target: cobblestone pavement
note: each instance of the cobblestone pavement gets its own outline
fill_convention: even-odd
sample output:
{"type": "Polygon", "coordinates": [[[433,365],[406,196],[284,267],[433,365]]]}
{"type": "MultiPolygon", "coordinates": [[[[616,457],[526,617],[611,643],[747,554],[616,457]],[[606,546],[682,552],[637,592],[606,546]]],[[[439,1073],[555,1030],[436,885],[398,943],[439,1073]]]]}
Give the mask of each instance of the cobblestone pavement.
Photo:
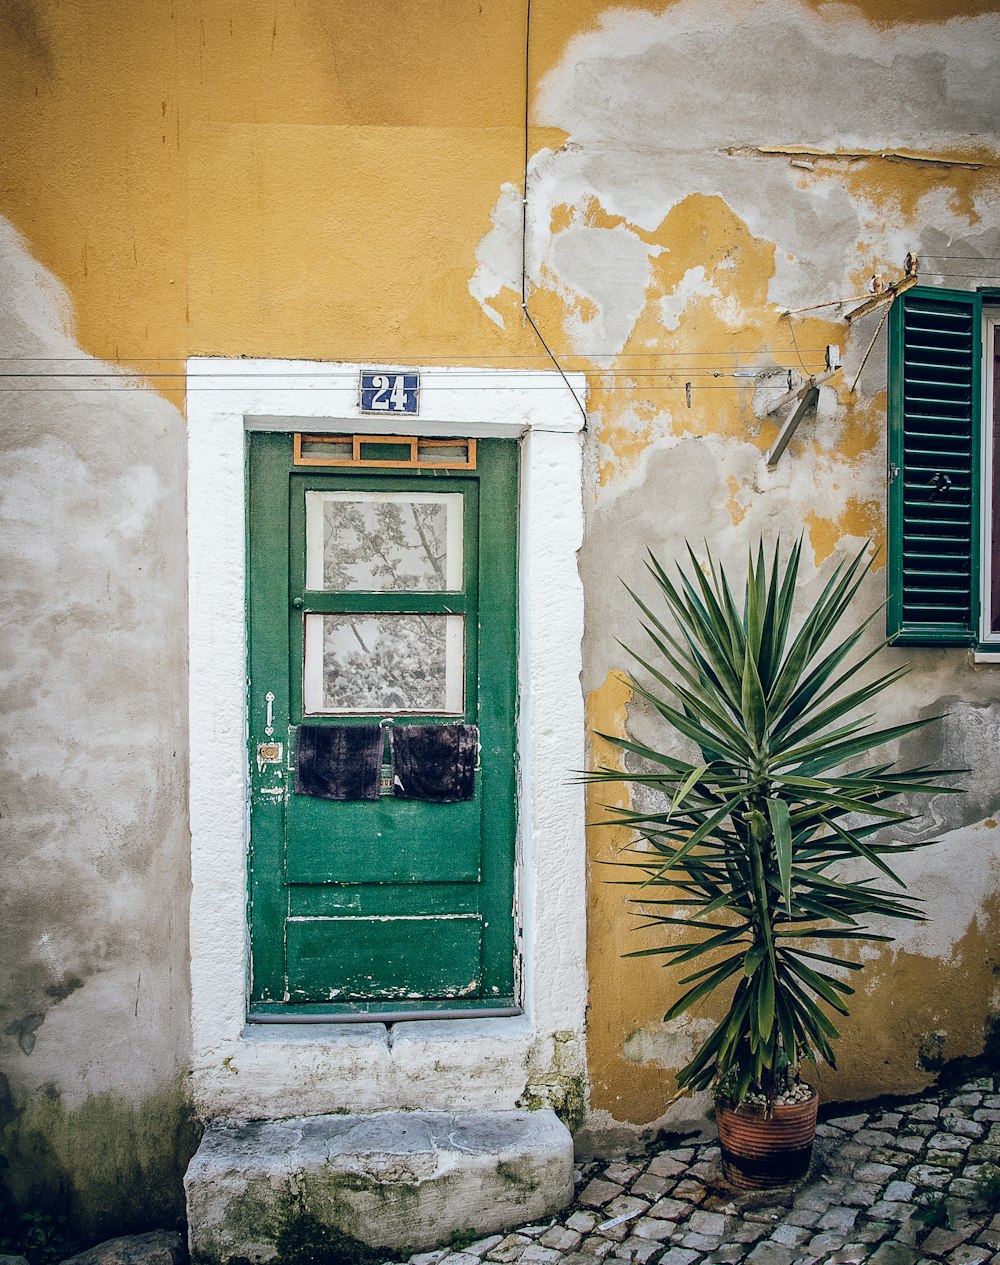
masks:
{"type": "Polygon", "coordinates": [[[1000,1265],[1000,1141],[1000,1076],[978,1079],[932,1096],[830,1119],[819,1125],[813,1163],[808,1177],[795,1186],[761,1194],[735,1196],[723,1183],[718,1145],[706,1143],[650,1151],[640,1157],[584,1164],[579,1170],[574,1202],[562,1215],[545,1224],[524,1226],[512,1233],[488,1237],[459,1250],[442,1250],[414,1255],[410,1265],[618,1265],[619,1261],[647,1265],[927,1265],[1000,1265]]]}

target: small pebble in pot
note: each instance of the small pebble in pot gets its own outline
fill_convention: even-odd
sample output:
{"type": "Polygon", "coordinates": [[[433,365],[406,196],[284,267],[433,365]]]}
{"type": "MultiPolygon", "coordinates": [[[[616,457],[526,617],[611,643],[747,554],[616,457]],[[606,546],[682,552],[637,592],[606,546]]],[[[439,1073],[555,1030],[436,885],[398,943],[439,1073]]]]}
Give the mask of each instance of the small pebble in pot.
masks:
{"type": "Polygon", "coordinates": [[[813,1091],[812,1087],[801,1082],[791,1086],[775,1098],[775,1105],[793,1105],[807,1101],[812,1097],[813,1091]]]}

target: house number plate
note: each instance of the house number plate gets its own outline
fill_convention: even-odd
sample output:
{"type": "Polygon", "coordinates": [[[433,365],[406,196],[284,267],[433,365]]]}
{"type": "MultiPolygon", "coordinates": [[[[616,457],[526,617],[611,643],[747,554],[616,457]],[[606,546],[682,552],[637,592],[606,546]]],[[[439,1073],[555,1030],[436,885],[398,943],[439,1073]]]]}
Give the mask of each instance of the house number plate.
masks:
{"type": "Polygon", "coordinates": [[[365,414],[380,415],[418,415],[419,373],[398,373],[362,371],[360,377],[360,411],[365,414]]]}

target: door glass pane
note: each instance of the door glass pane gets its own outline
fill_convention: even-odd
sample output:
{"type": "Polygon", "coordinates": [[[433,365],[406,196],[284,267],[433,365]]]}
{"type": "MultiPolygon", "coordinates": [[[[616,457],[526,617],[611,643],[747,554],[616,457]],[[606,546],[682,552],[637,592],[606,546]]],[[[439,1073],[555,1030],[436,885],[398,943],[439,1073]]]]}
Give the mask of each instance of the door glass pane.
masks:
{"type": "Polygon", "coordinates": [[[371,592],[421,591],[458,591],[463,583],[462,498],[461,493],[410,492],[310,491],[306,493],[306,588],[312,591],[371,592]]]}
{"type": "Polygon", "coordinates": [[[464,616],[433,614],[367,613],[359,614],[306,614],[305,623],[303,709],[306,714],[411,713],[461,714],[464,710],[464,616]]]}

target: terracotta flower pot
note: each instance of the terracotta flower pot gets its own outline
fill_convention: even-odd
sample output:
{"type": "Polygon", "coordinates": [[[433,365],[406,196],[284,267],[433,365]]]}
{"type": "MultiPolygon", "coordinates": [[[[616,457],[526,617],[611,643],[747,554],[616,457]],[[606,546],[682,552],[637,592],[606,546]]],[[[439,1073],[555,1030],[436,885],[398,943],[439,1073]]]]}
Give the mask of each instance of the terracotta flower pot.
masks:
{"type": "Polygon", "coordinates": [[[741,1189],[759,1189],[786,1185],[804,1176],[810,1165],[817,1120],[818,1096],[814,1089],[810,1099],[790,1105],[776,1105],[771,1116],[766,1118],[761,1111],[743,1107],[735,1109],[719,1101],[716,1107],[716,1119],[721,1147],[724,1176],[730,1184],[741,1189]]]}

